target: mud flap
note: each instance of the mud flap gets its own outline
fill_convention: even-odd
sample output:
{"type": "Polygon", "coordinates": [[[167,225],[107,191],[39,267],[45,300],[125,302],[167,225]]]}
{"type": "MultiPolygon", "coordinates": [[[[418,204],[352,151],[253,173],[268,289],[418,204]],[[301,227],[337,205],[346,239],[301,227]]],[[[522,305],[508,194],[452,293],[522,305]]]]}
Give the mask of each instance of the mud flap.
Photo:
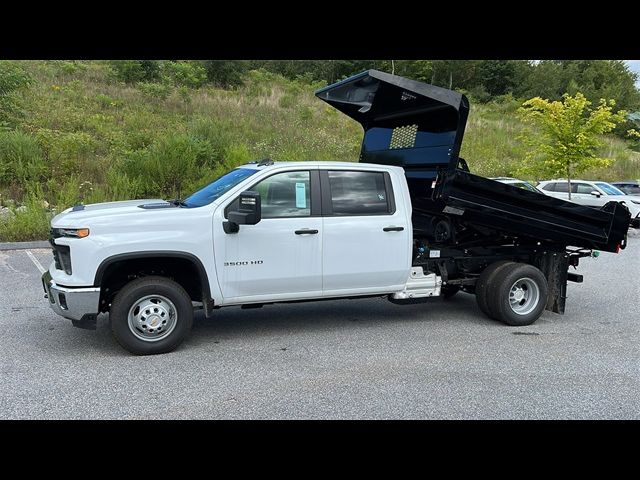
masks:
{"type": "Polygon", "coordinates": [[[536,265],[546,277],[548,284],[548,297],[546,306],[546,310],[561,314],[565,311],[566,296],[569,262],[569,255],[565,253],[555,252],[546,252],[536,256],[535,261],[536,265]]]}

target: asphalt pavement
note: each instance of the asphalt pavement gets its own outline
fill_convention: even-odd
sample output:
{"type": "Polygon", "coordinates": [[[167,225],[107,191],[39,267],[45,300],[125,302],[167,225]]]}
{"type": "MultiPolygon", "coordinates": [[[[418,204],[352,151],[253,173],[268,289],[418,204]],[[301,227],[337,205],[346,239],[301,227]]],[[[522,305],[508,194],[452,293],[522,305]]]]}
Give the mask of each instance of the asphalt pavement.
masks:
{"type": "Polygon", "coordinates": [[[547,312],[532,326],[511,328],[482,316],[473,296],[461,293],[449,300],[435,299],[427,304],[399,306],[380,298],[268,306],[250,311],[234,307],[217,310],[212,320],[197,314],[192,333],[178,350],[165,355],[136,357],[123,350],[111,336],[107,315],[99,315],[97,331],[80,330],[50,310],[43,294],[37,262],[47,269],[52,257],[49,249],[0,251],[0,419],[639,419],[640,411],[640,236],[634,235],[620,255],[602,253],[600,257],[583,259],[577,273],[584,274],[584,284],[569,283],[567,309],[563,316],[547,312]]]}

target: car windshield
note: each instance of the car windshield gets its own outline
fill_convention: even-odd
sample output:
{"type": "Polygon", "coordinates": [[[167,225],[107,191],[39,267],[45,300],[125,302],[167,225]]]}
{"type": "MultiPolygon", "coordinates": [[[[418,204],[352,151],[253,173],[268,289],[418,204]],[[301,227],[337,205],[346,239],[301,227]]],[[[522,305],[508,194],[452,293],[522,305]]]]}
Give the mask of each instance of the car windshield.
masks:
{"type": "Polygon", "coordinates": [[[513,183],[514,186],[531,191],[539,193],[539,191],[532,185],[526,182],[516,182],[518,183],[513,183]]]}
{"type": "Polygon", "coordinates": [[[199,207],[210,204],[226,192],[237,185],[245,179],[256,173],[259,170],[243,168],[239,168],[223,175],[211,183],[194,193],[184,200],[183,205],[190,208],[199,207]]]}
{"type": "Polygon", "coordinates": [[[602,182],[597,182],[594,184],[606,193],[606,194],[611,195],[624,195],[626,194],[617,188],[609,184],[602,182]]]}

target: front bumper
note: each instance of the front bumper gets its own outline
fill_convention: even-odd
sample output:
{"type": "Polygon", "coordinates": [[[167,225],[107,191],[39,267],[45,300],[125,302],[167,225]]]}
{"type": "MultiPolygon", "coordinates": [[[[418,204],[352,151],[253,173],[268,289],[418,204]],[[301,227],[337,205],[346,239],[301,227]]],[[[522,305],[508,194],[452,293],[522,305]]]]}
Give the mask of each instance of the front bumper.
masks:
{"type": "Polygon", "coordinates": [[[95,322],[99,307],[100,287],[80,287],[76,288],[59,286],[53,280],[49,271],[46,271],[42,276],[43,287],[46,293],[45,297],[49,299],[49,306],[58,314],[73,321],[74,325],[79,326],[79,322],[95,322]]]}

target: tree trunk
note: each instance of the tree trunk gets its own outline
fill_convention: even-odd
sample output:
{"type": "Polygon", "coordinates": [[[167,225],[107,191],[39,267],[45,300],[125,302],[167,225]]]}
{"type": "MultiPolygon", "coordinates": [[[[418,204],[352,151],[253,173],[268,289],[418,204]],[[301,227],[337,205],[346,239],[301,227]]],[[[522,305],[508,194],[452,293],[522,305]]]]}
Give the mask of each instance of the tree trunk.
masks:
{"type": "Polygon", "coordinates": [[[567,165],[567,174],[568,192],[568,200],[571,201],[571,178],[570,167],[571,166],[567,165]]]}

